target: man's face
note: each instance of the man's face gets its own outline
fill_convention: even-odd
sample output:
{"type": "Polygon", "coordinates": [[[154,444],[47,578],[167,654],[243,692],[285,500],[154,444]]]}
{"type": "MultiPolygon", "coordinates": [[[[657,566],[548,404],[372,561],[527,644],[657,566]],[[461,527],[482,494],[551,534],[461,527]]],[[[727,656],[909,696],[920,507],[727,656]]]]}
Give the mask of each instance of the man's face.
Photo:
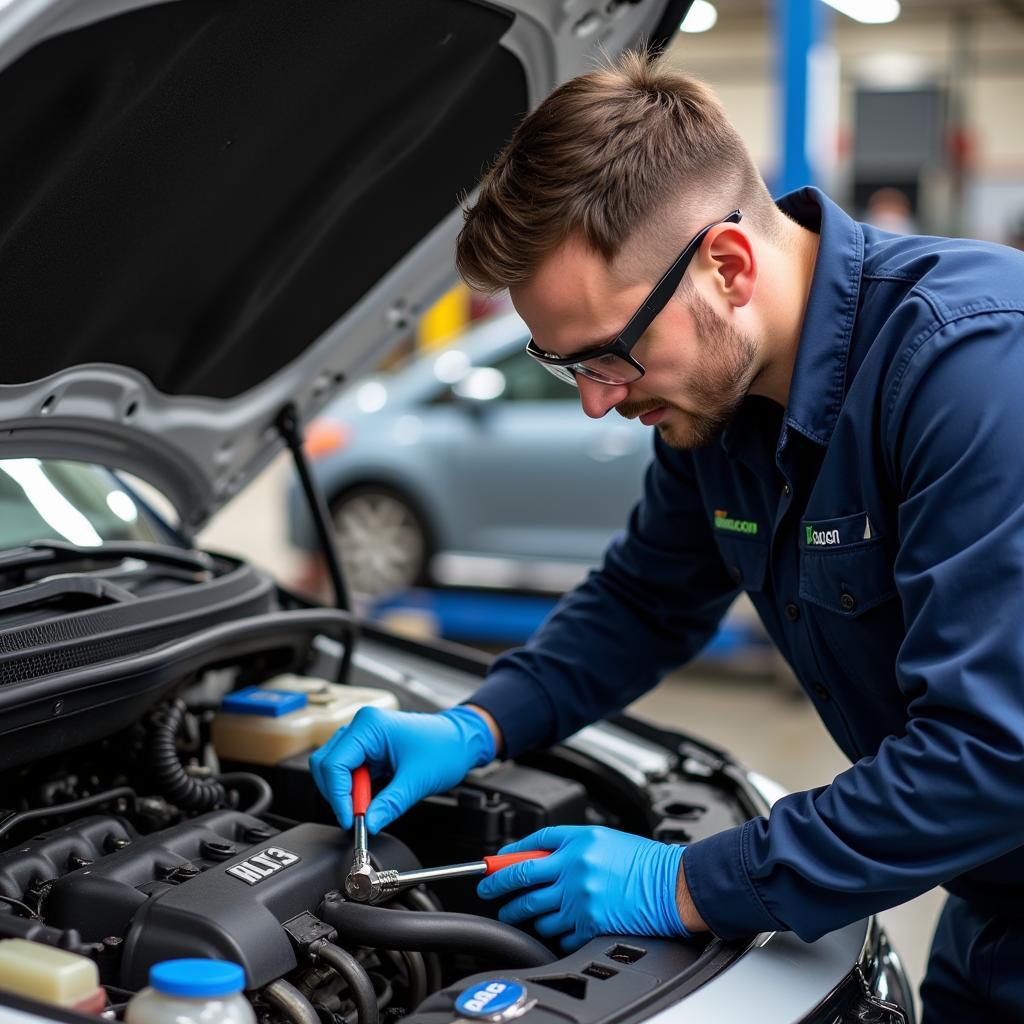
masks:
{"type": "MultiPolygon", "coordinates": [[[[585,414],[598,419],[613,408],[621,415],[656,427],[668,445],[682,449],[698,448],[714,439],[732,418],[758,373],[760,348],[757,340],[739,331],[706,301],[696,286],[669,302],[631,352],[645,368],[645,375],[633,384],[608,385],[580,376],[576,377],[585,414]]],[[[649,292],[653,282],[623,285],[600,256],[572,239],[549,257],[529,281],[510,290],[514,306],[529,326],[539,347],[565,357],[611,339],[621,330],[649,292]]]]}

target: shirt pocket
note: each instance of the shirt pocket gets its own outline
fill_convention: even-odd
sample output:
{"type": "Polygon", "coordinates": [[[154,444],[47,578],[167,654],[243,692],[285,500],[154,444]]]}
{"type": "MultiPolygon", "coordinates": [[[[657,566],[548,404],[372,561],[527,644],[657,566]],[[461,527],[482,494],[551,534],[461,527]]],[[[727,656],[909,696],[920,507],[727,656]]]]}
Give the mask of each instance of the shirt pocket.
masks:
{"type": "Polygon", "coordinates": [[[717,536],[716,541],[727,572],[735,584],[747,591],[762,591],[766,576],[768,556],[768,542],[738,535],[736,536],[717,536]]]}
{"type": "Polygon", "coordinates": [[[904,635],[903,619],[893,575],[892,559],[881,536],[866,540],[827,548],[804,547],[801,551],[799,595],[808,605],[808,617],[837,663],[836,669],[845,677],[870,690],[885,691],[892,685],[895,660],[904,635]]]}
{"type": "Polygon", "coordinates": [[[892,563],[881,536],[867,540],[821,548],[807,546],[801,550],[799,594],[801,598],[850,620],[856,619],[872,609],[893,598],[896,594],[892,563]]]}

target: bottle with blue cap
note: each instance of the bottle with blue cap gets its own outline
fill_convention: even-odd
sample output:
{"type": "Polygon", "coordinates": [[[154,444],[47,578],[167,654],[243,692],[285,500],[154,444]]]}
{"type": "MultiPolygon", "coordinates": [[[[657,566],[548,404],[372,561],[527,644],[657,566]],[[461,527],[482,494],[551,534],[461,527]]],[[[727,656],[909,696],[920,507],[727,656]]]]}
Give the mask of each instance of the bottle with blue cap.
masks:
{"type": "Polygon", "coordinates": [[[124,1019],[127,1024],[257,1024],[251,1004],[242,993],[245,985],[245,972],[239,964],[229,961],[206,959],[175,959],[154,964],[149,971],[149,986],[136,994],[128,1004],[124,1019]]]}

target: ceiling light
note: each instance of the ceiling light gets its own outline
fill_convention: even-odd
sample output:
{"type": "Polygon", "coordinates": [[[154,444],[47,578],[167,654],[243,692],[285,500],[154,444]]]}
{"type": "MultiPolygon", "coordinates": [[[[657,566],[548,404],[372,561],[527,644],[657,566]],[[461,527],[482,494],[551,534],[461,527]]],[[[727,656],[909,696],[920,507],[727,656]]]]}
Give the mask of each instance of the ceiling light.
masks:
{"type": "Polygon", "coordinates": [[[714,5],[706,0],[695,0],[680,26],[681,31],[689,33],[700,33],[710,30],[717,23],[718,13],[714,5]]]}
{"type": "Polygon", "coordinates": [[[895,21],[899,16],[901,9],[899,0],[823,0],[830,6],[841,13],[859,22],[869,24],[883,24],[895,21]]]}

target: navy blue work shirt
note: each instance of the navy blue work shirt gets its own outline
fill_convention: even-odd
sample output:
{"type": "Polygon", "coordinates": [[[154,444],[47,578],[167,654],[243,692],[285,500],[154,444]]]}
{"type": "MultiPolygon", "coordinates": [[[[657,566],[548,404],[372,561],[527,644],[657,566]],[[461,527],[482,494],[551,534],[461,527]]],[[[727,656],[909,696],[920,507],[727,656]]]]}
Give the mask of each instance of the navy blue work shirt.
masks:
{"type": "Polygon", "coordinates": [[[778,201],[786,213],[821,236],[787,407],[749,396],[719,441],[693,453],[670,450],[658,436],[642,499],[596,572],[564,598],[527,646],[499,658],[473,699],[500,723],[508,756],[559,740],[633,700],[702,648],[740,588],[745,590],[834,738],[854,764],[826,787],[788,795],[763,817],[689,845],[683,862],[695,906],[713,931],[727,938],[764,930],[790,929],[806,940],[942,885],[970,900],[999,910],[1024,904],[1024,254],[977,241],[895,236],[856,222],[818,191],[807,187],[778,201]]]}

